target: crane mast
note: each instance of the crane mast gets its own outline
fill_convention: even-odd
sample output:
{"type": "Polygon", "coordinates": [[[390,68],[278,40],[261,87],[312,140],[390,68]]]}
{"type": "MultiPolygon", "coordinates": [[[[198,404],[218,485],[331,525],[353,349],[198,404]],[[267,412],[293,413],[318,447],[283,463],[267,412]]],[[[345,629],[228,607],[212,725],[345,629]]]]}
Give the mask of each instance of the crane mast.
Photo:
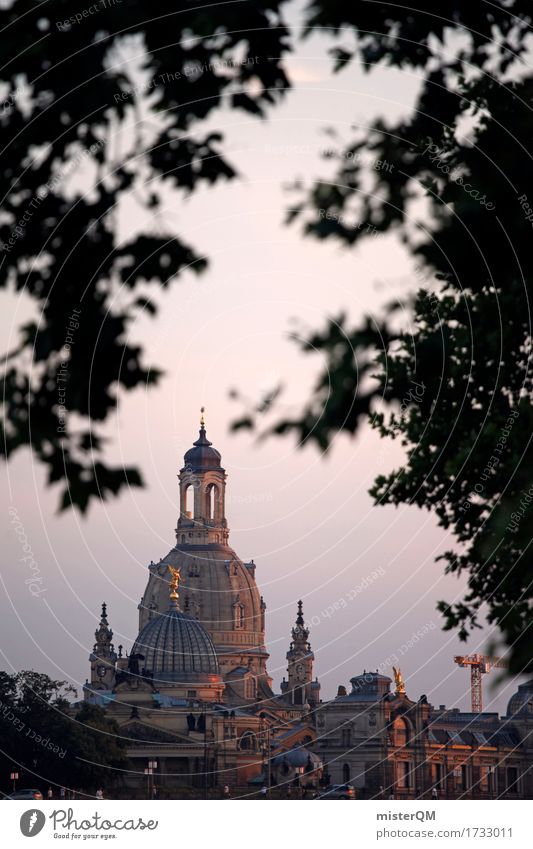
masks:
{"type": "Polygon", "coordinates": [[[482,678],[482,674],[490,672],[491,668],[508,668],[508,663],[504,658],[488,656],[476,653],[471,655],[457,656],[454,657],[454,662],[463,668],[470,667],[471,687],[471,709],[473,713],[481,713],[483,709],[482,678]]]}

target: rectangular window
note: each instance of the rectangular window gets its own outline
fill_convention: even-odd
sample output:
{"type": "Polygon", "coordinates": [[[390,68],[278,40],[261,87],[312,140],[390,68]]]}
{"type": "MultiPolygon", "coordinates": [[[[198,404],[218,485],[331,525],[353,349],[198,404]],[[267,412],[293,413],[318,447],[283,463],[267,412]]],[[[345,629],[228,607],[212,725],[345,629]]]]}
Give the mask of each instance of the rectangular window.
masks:
{"type": "Polygon", "coordinates": [[[397,765],[397,780],[399,788],[404,788],[408,789],[411,785],[411,766],[410,762],[404,761],[400,761],[397,765]]]}
{"type": "Polygon", "coordinates": [[[432,784],[435,786],[439,786],[442,784],[443,776],[443,771],[442,764],[437,762],[432,763],[432,784]]]}
{"type": "Polygon", "coordinates": [[[518,793],[518,769],[515,767],[508,767],[506,773],[506,778],[507,788],[508,792],[513,793],[518,793]]]}
{"type": "Polygon", "coordinates": [[[187,698],[190,699],[195,699],[197,694],[196,691],[197,690],[187,690],[187,698]]]}
{"type": "Polygon", "coordinates": [[[469,767],[466,765],[461,765],[461,785],[463,790],[467,790],[470,786],[469,777],[469,767]]]}

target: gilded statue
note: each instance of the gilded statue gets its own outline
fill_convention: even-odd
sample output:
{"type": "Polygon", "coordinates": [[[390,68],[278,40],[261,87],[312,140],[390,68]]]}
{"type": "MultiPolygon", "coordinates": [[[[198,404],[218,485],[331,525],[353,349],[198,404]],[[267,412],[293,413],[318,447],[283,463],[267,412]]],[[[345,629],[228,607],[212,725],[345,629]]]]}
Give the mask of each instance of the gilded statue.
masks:
{"type": "Polygon", "coordinates": [[[169,565],[168,566],[168,570],[171,576],[170,583],[170,589],[169,596],[171,600],[177,601],[179,597],[178,591],[180,582],[180,568],[176,569],[169,565]]]}
{"type": "Polygon", "coordinates": [[[396,669],[396,667],[392,667],[394,675],[396,690],[396,694],[401,695],[405,695],[406,690],[405,685],[402,674],[400,668],[396,669]]]}

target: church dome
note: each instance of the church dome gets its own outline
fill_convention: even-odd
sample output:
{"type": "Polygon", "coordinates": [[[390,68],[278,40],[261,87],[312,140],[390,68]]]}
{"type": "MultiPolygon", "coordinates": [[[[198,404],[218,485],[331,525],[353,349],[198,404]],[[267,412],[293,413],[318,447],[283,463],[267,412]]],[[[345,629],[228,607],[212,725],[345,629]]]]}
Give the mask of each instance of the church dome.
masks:
{"type": "Polygon", "coordinates": [[[382,675],[377,672],[365,672],[361,675],[356,676],[349,680],[353,688],[348,695],[342,695],[337,697],[337,701],[345,701],[374,702],[378,701],[389,694],[392,681],[389,677],[382,675]]]}
{"type": "Polygon", "coordinates": [[[315,770],[322,767],[322,762],[318,756],[313,752],[300,745],[297,745],[291,749],[281,753],[272,759],[272,766],[282,766],[286,765],[293,768],[304,768],[315,770]]]}
{"type": "Polygon", "coordinates": [[[201,623],[179,609],[175,604],[164,614],[159,614],[149,620],[139,634],[131,652],[143,657],[142,664],[145,671],[153,676],[154,680],[165,681],[191,680],[198,675],[219,675],[219,669],[216,652],[211,638],[201,623]]]}
{"type": "Polygon", "coordinates": [[[518,687],[518,691],[512,696],[508,704],[507,711],[507,717],[518,715],[531,714],[533,713],[533,678],[518,687]]]}
{"type": "Polygon", "coordinates": [[[193,447],[186,452],[184,456],[184,467],[194,472],[206,471],[221,468],[221,454],[216,449],[212,447],[212,443],[207,439],[205,427],[202,425],[199,433],[199,437],[197,441],[193,443],[193,447]]]}

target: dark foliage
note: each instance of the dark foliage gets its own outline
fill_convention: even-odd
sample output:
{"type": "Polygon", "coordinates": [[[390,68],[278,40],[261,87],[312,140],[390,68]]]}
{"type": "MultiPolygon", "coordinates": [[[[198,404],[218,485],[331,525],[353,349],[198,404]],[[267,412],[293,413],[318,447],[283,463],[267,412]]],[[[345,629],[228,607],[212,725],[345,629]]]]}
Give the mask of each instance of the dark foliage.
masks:
{"type": "MultiPolygon", "coordinates": [[[[518,0],[507,3],[472,3],[442,2],[417,8],[393,3],[311,3],[308,24],[332,28],[336,42],[333,52],[338,69],[357,58],[368,71],[378,63],[424,72],[415,111],[397,124],[381,122],[337,146],[335,176],[312,185],[291,209],[290,219],[302,222],[305,233],[319,239],[337,239],[349,249],[375,234],[397,233],[416,261],[416,270],[402,303],[413,313],[409,328],[400,331],[396,302],[377,320],[368,318],[356,329],[333,323],[313,336],[312,345],[327,361],[312,398],[299,417],[277,422],[274,432],[294,431],[301,443],[314,440],[323,449],[338,429],[354,433],[367,412],[384,437],[401,439],[406,451],[405,465],[388,476],[379,476],[371,492],[378,503],[413,503],[435,512],[442,526],[453,530],[458,545],[444,556],[448,571],[467,574],[468,590],[460,604],[439,603],[447,628],[458,628],[463,639],[477,625],[480,611],[498,626],[508,647],[512,672],[533,670],[531,646],[532,568],[530,500],[533,416],[531,406],[531,330],[533,191],[531,162],[533,81],[522,58],[531,21],[531,4],[518,0]],[[361,377],[374,373],[378,381],[361,385],[361,377]]],[[[240,420],[253,427],[255,415],[240,420]]]]}
{"type": "Polygon", "coordinates": [[[12,768],[19,773],[18,787],[41,789],[44,797],[50,785],[56,798],[60,787],[93,795],[98,787],[112,788],[121,786],[124,773],[130,766],[123,741],[114,722],[108,719],[99,707],[85,704],[77,711],[68,699],[76,692],[63,681],[51,680],[47,675],[29,670],[13,675],[0,671],[0,788],[5,794],[13,790],[9,777],[12,768]]]}
{"type": "Polygon", "coordinates": [[[201,185],[234,178],[236,169],[223,157],[221,135],[202,132],[202,122],[223,105],[261,116],[283,93],[288,83],[279,61],[287,47],[287,33],[280,19],[278,0],[199,6],[162,0],[155,9],[137,0],[103,0],[84,9],[70,0],[52,0],[44,5],[30,0],[15,0],[9,8],[0,10],[2,82],[6,85],[0,119],[2,166],[1,176],[0,261],[2,286],[25,293],[36,305],[36,318],[21,329],[20,340],[5,362],[3,379],[4,423],[2,450],[6,457],[25,445],[47,466],[49,484],[62,482],[61,510],[73,504],[84,512],[92,499],[116,495],[124,485],[140,486],[142,476],[137,468],[108,467],[98,429],[116,406],[118,387],[128,390],[157,382],[160,372],[146,364],[143,350],[128,339],[132,322],[145,309],[154,315],[157,305],[148,296],[149,287],[166,287],[187,269],[199,274],[206,266],[206,256],[163,226],[157,216],[160,188],[166,183],[175,189],[177,202],[201,185]],[[132,196],[154,215],[152,227],[119,242],[117,207],[132,196]],[[142,118],[149,114],[158,131],[148,142],[142,118]],[[77,188],[71,177],[86,171],[88,191],[77,188]]]}

